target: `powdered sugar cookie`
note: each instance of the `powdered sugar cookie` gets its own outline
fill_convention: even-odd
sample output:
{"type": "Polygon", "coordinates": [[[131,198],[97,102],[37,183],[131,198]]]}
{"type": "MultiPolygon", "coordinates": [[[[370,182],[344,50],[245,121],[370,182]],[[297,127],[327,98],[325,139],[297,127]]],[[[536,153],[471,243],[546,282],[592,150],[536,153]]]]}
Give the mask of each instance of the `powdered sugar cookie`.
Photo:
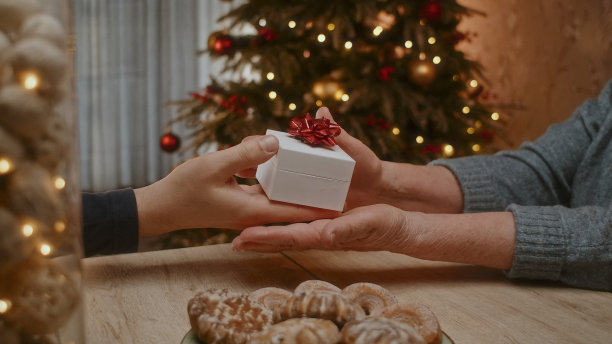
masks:
{"type": "Polygon", "coordinates": [[[249,294],[248,297],[250,300],[261,303],[269,309],[273,310],[284,303],[288,299],[294,294],[286,290],[280,288],[272,287],[265,287],[257,290],[249,294]]]}
{"type": "Polygon", "coordinates": [[[410,324],[413,327],[418,331],[428,344],[437,344],[441,343],[442,337],[441,329],[438,321],[434,313],[430,309],[423,305],[401,304],[396,304],[381,310],[380,316],[397,320],[410,324]]]}
{"type": "Polygon", "coordinates": [[[419,333],[411,326],[403,322],[391,319],[379,317],[368,317],[362,320],[349,322],[345,325],[341,332],[341,339],[339,343],[346,344],[425,344],[425,341],[419,333]]]}
{"type": "Polygon", "coordinates": [[[384,308],[398,303],[397,298],[386,289],[376,284],[363,282],[361,283],[355,283],[345,287],[342,291],[342,295],[352,302],[360,305],[368,315],[379,311],[384,308]]]}
{"type": "Polygon", "coordinates": [[[308,280],[301,283],[295,288],[294,293],[296,295],[303,293],[308,293],[312,291],[327,291],[336,293],[340,293],[341,289],[334,285],[328,282],[320,280],[308,280]]]}
{"type": "Polygon", "coordinates": [[[292,318],[269,327],[253,336],[250,343],[255,344],[267,344],[271,343],[294,344],[331,344],[336,343],[339,335],[339,331],[335,324],[329,320],[309,318],[292,318]]]}
{"type": "Polygon", "coordinates": [[[365,318],[365,313],[361,307],[352,303],[338,293],[327,291],[310,291],[312,292],[294,295],[274,311],[274,321],[277,322],[291,318],[306,317],[326,319],[332,321],[341,327],[348,321],[365,318]]]}

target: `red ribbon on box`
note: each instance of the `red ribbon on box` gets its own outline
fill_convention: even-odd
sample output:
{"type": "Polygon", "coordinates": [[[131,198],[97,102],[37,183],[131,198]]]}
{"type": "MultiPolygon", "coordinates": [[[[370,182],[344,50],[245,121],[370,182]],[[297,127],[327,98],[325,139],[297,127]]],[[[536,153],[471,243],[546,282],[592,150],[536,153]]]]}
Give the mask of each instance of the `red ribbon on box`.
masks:
{"type": "Polygon", "coordinates": [[[341,133],[341,129],[339,125],[332,123],[329,119],[323,118],[315,119],[310,114],[306,114],[306,116],[293,118],[290,123],[290,128],[286,130],[288,133],[297,137],[308,143],[316,145],[320,144],[324,144],[331,147],[336,145],[334,138],[341,133]]]}

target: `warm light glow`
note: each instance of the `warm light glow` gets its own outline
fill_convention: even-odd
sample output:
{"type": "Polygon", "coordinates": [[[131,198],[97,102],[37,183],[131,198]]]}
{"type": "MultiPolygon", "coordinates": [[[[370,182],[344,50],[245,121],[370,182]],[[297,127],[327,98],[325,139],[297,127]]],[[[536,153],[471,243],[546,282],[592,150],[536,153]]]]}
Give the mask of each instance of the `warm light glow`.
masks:
{"type": "Polygon", "coordinates": [[[491,119],[495,121],[499,120],[500,118],[500,114],[497,112],[493,112],[491,115],[491,119]]]}
{"type": "Polygon", "coordinates": [[[479,129],[480,128],[482,127],[482,122],[480,120],[476,120],[478,121],[475,121],[474,126],[479,129]]]}
{"type": "Polygon", "coordinates": [[[66,181],[61,177],[56,177],[55,182],[54,180],[54,184],[56,188],[56,189],[60,190],[64,189],[66,185],[66,181]]]}
{"type": "Polygon", "coordinates": [[[449,157],[453,155],[455,151],[453,146],[449,144],[445,144],[443,147],[443,153],[445,157],[449,157]]]}
{"type": "Polygon", "coordinates": [[[419,22],[420,25],[423,26],[425,25],[425,21],[422,19],[420,19],[419,22]]]}
{"type": "Polygon", "coordinates": [[[39,83],[39,79],[37,75],[33,73],[26,73],[23,78],[23,87],[29,90],[35,89],[38,85],[39,83]]]}
{"type": "Polygon", "coordinates": [[[312,28],[313,24],[313,22],[312,21],[308,21],[305,25],[305,28],[308,29],[312,28]]]}
{"type": "Polygon", "coordinates": [[[268,74],[267,72],[266,78],[269,80],[273,80],[275,77],[274,73],[270,72],[268,74]]]}
{"type": "Polygon", "coordinates": [[[453,81],[457,81],[459,79],[459,75],[455,75],[457,74],[453,75],[452,79],[453,81]]]}
{"type": "Polygon", "coordinates": [[[268,95],[270,99],[276,99],[277,97],[277,93],[274,91],[270,91],[268,95]]]}
{"type": "Polygon", "coordinates": [[[303,54],[304,58],[309,58],[310,56],[310,51],[308,50],[304,50],[303,54]]]}
{"type": "Polygon", "coordinates": [[[323,34],[319,34],[317,37],[317,40],[322,43],[325,42],[326,38],[327,37],[323,34]]]}
{"type": "Polygon", "coordinates": [[[471,110],[469,106],[464,106],[462,109],[462,113],[465,114],[469,114],[471,110]]]}
{"type": "Polygon", "coordinates": [[[439,56],[435,56],[432,60],[433,63],[435,64],[439,64],[441,62],[441,58],[439,56]]]}
{"type": "Polygon", "coordinates": [[[334,93],[334,98],[337,100],[341,100],[343,95],[345,94],[344,91],[345,90],[339,89],[334,93]]]}
{"type": "Polygon", "coordinates": [[[396,127],[395,126],[392,130],[392,133],[395,135],[399,135],[400,133],[400,129],[396,127]]]}
{"type": "Polygon", "coordinates": [[[9,311],[11,307],[11,303],[10,300],[6,299],[0,299],[0,314],[3,314],[9,311]]]}
{"type": "Polygon", "coordinates": [[[472,127],[468,127],[466,130],[468,134],[473,134],[475,133],[475,129],[472,127]]]}
{"type": "Polygon", "coordinates": [[[294,109],[295,111],[297,107],[295,103],[290,103],[288,106],[289,110],[293,111],[294,109]]]}
{"type": "Polygon", "coordinates": [[[436,43],[436,38],[432,36],[428,38],[428,43],[432,45],[436,43]]]}
{"type": "Polygon", "coordinates": [[[420,144],[424,142],[424,138],[421,136],[417,136],[415,139],[416,142],[420,144]]]}
{"type": "Polygon", "coordinates": [[[40,251],[42,255],[49,255],[51,252],[51,246],[47,244],[42,244],[40,247],[40,251]]]}
{"type": "Polygon", "coordinates": [[[321,101],[320,99],[316,101],[315,104],[320,107],[323,105],[322,99],[321,101]]]}
{"type": "Polygon", "coordinates": [[[353,45],[351,41],[346,41],[344,45],[345,49],[349,50],[350,49],[351,49],[353,45]]]}
{"type": "Polygon", "coordinates": [[[350,96],[349,95],[345,93],[345,94],[342,95],[341,100],[345,102],[347,102],[350,98],[350,96]]]}
{"type": "Polygon", "coordinates": [[[333,23],[329,23],[327,26],[328,31],[333,31],[335,29],[335,25],[333,23]]]}
{"type": "Polygon", "coordinates": [[[426,54],[424,52],[420,52],[419,55],[419,60],[423,61],[424,60],[426,59],[426,54]]]}
{"type": "Polygon", "coordinates": [[[267,23],[266,19],[262,18],[261,18],[258,23],[259,23],[260,26],[265,27],[267,23]]]}
{"type": "Polygon", "coordinates": [[[479,144],[475,144],[472,146],[472,150],[475,152],[481,151],[480,150],[481,148],[479,144]]]}
{"type": "Polygon", "coordinates": [[[413,44],[413,42],[409,40],[407,40],[406,42],[405,40],[404,46],[409,49],[412,48],[413,44]]]}
{"type": "Polygon", "coordinates": [[[478,86],[478,81],[473,79],[473,80],[470,81],[469,85],[474,88],[478,86]]]}
{"type": "Polygon", "coordinates": [[[4,158],[0,158],[0,174],[5,174],[11,171],[12,169],[12,165],[10,161],[8,159],[4,158]]]}
{"type": "Polygon", "coordinates": [[[296,27],[296,22],[292,20],[288,22],[288,27],[292,29],[296,27]]]}
{"type": "Polygon", "coordinates": [[[376,26],[373,30],[373,34],[374,36],[378,36],[382,33],[384,29],[380,26],[376,26]]]}
{"type": "Polygon", "coordinates": [[[65,231],[66,227],[66,225],[65,223],[61,221],[56,221],[54,225],[54,229],[57,233],[61,233],[65,231]]]}
{"type": "Polygon", "coordinates": [[[33,226],[30,224],[24,224],[22,227],[22,232],[25,237],[29,237],[33,234],[34,230],[33,226]]]}

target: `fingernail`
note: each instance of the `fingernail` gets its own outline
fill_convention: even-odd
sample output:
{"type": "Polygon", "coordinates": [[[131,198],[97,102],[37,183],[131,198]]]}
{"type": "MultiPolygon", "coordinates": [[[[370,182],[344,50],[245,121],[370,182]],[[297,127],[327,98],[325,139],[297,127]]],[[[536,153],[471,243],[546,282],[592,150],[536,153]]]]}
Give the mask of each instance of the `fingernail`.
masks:
{"type": "Polygon", "coordinates": [[[267,153],[272,153],[277,151],[278,149],[278,143],[277,139],[273,136],[269,135],[267,135],[260,139],[259,144],[262,149],[267,153]]]}

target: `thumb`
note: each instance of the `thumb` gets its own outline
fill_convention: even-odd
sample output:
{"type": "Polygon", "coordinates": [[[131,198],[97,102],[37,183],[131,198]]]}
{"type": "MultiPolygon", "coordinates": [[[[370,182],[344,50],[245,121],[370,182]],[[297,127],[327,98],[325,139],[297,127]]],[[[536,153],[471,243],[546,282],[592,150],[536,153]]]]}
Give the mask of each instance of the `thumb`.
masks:
{"type": "MultiPolygon", "coordinates": [[[[355,158],[359,156],[364,152],[371,150],[357,139],[348,134],[343,128],[341,132],[335,139],[339,147],[343,149],[347,154],[355,159],[355,158]]],[[[316,118],[324,118],[329,119],[332,123],[337,124],[333,118],[330,111],[327,107],[322,107],[317,110],[316,114],[316,118]]]]}
{"type": "Polygon", "coordinates": [[[237,172],[243,170],[253,168],[273,157],[277,152],[279,147],[279,143],[277,138],[271,135],[266,135],[246,140],[237,145],[225,150],[217,152],[216,161],[223,176],[232,175],[237,172]]]}

